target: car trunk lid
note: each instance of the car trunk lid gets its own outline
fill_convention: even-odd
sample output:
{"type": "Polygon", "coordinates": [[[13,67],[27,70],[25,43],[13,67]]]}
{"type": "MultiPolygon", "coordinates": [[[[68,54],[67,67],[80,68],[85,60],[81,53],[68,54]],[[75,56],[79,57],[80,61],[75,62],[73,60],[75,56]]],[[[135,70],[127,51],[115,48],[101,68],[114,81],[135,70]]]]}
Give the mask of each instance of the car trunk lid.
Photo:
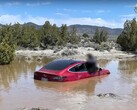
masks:
{"type": "Polygon", "coordinates": [[[60,71],[49,70],[45,69],[40,69],[40,70],[35,72],[34,75],[34,79],[40,80],[53,81],[64,81],[65,77],[60,75],[60,71]]]}

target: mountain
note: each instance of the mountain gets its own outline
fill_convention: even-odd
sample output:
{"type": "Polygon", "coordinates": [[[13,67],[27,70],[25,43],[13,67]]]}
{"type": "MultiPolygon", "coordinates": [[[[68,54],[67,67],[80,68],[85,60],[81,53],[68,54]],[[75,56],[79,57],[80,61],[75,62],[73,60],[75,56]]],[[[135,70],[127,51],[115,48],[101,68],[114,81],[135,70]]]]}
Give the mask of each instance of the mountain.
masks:
{"type": "MultiPolygon", "coordinates": [[[[123,29],[121,28],[115,28],[103,27],[99,26],[85,25],[76,24],[68,26],[68,31],[70,31],[74,26],[77,30],[77,34],[79,35],[83,35],[83,33],[86,33],[90,35],[91,36],[93,36],[95,32],[96,28],[103,29],[107,31],[108,31],[109,36],[112,37],[117,37],[117,36],[121,34],[119,33],[121,33],[123,29]]],[[[43,26],[41,25],[40,25],[30,22],[22,24],[24,25],[28,25],[33,26],[37,29],[41,28],[43,26]]],[[[0,28],[2,25],[3,24],[0,24],[0,28]]]]}
{"type": "MultiPolygon", "coordinates": [[[[111,37],[115,37],[119,36],[123,29],[121,28],[115,28],[103,27],[99,26],[85,25],[76,24],[68,26],[68,31],[70,31],[74,26],[77,30],[77,34],[79,35],[83,35],[81,34],[86,33],[90,35],[91,36],[93,36],[95,32],[96,28],[103,29],[107,31],[108,31],[109,36],[111,37]]],[[[43,25],[38,25],[34,23],[30,22],[27,23],[23,24],[25,25],[29,25],[34,26],[38,29],[43,25]]]]}
{"type": "Polygon", "coordinates": [[[77,29],[77,33],[80,35],[83,35],[81,34],[86,33],[90,35],[90,36],[94,35],[96,28],[103,29],[107,31],[108,31],[109,36],[117,36],[121,34],[119,33],[121,33],[123,29],[121,28],[112,28],[97,26],[87,25],[83,25],[75,24],[77,25],[72,25],[68,26],[68,28],[69,32],[72,28],[73,27],[75,27],[77,29]]]}
{"type": "Polygon", "coordinates": [[[33,26],[37,29],[38,29],[43,25],[40,25],[30,22],[22,24],[25,25],[33,26]]]}

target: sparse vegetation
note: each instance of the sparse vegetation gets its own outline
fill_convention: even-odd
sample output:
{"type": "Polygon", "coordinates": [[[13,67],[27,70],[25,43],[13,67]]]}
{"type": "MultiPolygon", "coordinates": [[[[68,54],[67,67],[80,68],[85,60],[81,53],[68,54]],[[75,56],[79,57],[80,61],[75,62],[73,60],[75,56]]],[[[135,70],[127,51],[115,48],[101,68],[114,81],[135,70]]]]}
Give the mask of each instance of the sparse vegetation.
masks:
{"type": "Polygon", "coordinates": [[[27,24],[22,25],[18,23],[17,23],[13,25],[9,24],[10,25],[3,25],[0,29],[0,64],[7,64],[11,62],[13,60],[14,56],[14,52],[16,48],[15,47],[21,47],[25,48],[34,49],[38,47],[46,49],[46,48],[50,46],[63,45],[63,46],[68,43],[74,44],[75,43],[77,44],[80,39],[78,37],[76,33],[76,29],[74,26],[71,31],[68,32],[67,25],[62,25],[61,28],[57,27],[56,24],[51,25],[49,21],[46,21],[44,25],[40,28],[38,30],[35,26],[31,25],[25,25],[27,24]],[[14,46],[13,45],[14,43],[14,46]]]}
{"type": "Polygon", "coordinates": [[[130,21],[128,20],[126,21],[124,25],[124,29],[122,33],[121,33],[117,39],[117,43],[120,44],[121,48],[122,46],[122,50],[127,51],[135,51],[137,48],[137,23],[135,17],[134,19],[130,21]]]}
{"type": "Polygon", "coordinates": [[[108,38],[108,32],[104,30],[100,30],[97,28],[93,37],[93,41],[96,43],[102,44],[100,43],[102,42],[106,42],[108,38]]]}
{"type": "Polygon", "coordinates": [[[90,36],[86,33],[85,33],[81,36],[85,37],[89,37],[90,36]]]}
{"type": "Polygon", "coordinates": [[[5,64],[9,64],[14,58],[14,51],[15,51],[14,47],[4,42],[3,41],[0,45],[0,64],[4,65],[5,64]]]}

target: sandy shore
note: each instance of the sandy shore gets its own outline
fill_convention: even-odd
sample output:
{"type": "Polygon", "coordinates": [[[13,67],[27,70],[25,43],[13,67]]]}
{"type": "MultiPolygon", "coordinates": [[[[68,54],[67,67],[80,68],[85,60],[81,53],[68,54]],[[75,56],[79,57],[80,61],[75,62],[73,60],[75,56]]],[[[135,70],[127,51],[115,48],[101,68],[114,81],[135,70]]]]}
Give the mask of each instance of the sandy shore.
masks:
{"type": "Polygon", "coordinates": [[[88,48],[80,47],[76,49],[69,49],[65,48],[56,52],[55,51],[50,49],[42,50],[35,51],[29,50],[18,50],[14,53],[18,56],[24,56],[28,57],[35,56],[45,56],[49,57],[62,58],[73,58],[82,59],[86,57],[84,56],[88,53],[91,53],[99,59],[119,59],[132,58],[136,58],[136,55],[131,53],[127,53],[122,51],[120,51],[113,49],[109,51],[106,51],[106,50],[102,52],[94,50],[93,48],[88,48]],[[63,56],[62,53],[64,51],[77,51],[77,54],[73,55],[67,55],[63,56]]]}

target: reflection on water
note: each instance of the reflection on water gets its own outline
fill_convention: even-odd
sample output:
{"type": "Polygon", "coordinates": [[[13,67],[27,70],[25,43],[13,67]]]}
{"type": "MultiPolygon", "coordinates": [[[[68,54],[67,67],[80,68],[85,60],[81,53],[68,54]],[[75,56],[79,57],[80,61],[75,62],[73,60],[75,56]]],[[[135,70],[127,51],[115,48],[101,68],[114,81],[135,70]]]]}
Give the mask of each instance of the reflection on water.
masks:
{"type": "Polygon", "coordinates": [[[21,76],[27,77],[28,74],[32,74],[36,69],[37,68],[41,67],[48,62],[52,60],[48,59],[46,59],[46,58],[40,62],[36,61],[33,62],[25,61],[25,58],[21,57],[17,57],[17,59],[9,65],[0,66],[0,81],[1,87],[6,88],[4,89],[8,88],[7,89],[9,88],[11,83],[17,83],[17,82],[21,76]]]}
{"type": "Polygon", "coordinates": [[[132,74],[136,73],[137,69],[137,61],[133,60],[126,60],[124,61],[119,61],[119,69],[121,72],[122,73],[128,74],[132,74]]]}
{"type": "Polygon", "coordinates": [[[87,95],[91,95],[93,94],[97,83],[101,82],[101,78],[107,77],[105,76],[100,76],[102,77],[97,77],[93,79],[94,78],[89,78],[77,81],[78,82],[74,81],[72,82],[58,83],[58,84],[55,82],[45,82],[47,83],[40,81],[34,80],[35,85],[37,88],[38,89],[43,89],[41,90],[48,89],[52,89],[56,91],[63,92],[67,92],[65,91],[73,93],[78,92],[86,92],[87,95]]]}
{"type": "Polygon", "coordinates": [[[108,63],[109,65],[110,60],[105,59],[107,60],[103,59],[98,61],[97,60],[99,67],[106,67],[107,65],[108,63]]]}
{"type": "Polygon", "coordinates": [[[13,63],[9,65],[4,66],[0,66],[0,110],[16,110],[17,108],[26,107],[39,107],[49,108],[53,110],[57,108],[68,110],[88,110],[91,108],[98,110],[102,110],[103,107],[106,110],[115,110],[116,108],[122,110],[127,110],[133,108],[132,110],[137,107],[136,102],[137,104],[137,61],[135,60],[112,61],[108,60],[99,60],[98,63],[99,66],[104,68],[108,68],[110,70],[111,74],[108,76],[103,76],[91,78],[89,78],[77,81],[61,83],[59,82],[48,82],[33,80],[33,75],[34,71],[38,69],[44,65],[52,60],[52,59],[43,58],[42,61],[37,61],[36,58],[33,58],[33,61],[25,61],[25,57],[17,57],[13,63]],[[122,97],[124,97],[124,100],[111,99],[107,98],[101,99],[96,96],[97,94],[102,93],[110,93],[114,93],[122,97]],[[110,105],[107,104],[109,103],[110,105]]]}

